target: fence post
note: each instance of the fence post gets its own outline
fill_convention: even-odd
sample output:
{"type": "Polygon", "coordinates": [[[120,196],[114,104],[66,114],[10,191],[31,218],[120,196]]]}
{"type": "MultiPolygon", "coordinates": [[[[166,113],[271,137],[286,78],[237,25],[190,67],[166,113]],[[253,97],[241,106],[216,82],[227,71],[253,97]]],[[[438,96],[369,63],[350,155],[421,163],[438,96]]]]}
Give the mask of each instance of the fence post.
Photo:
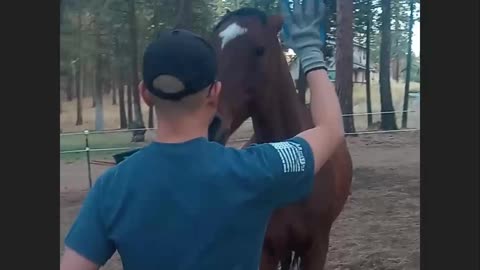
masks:
{"type": "Polygon", "coordinates": [[[89,141],[89,137],[88,139],[89,134],[89,130],[84,130],[85,140],[85,151],[87,160],[88,172],[89,188],[93,187],[92,186],[91,168],[90,154],[89,141]]]}

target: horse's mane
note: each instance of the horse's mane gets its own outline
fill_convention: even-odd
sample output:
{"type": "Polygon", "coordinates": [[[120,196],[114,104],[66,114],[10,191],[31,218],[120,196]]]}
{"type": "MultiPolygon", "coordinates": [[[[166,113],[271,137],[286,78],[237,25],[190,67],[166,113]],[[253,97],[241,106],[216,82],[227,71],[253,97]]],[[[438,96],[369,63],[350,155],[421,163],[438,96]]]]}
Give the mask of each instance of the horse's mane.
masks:
{"type": "Polygon", "coordinates": [[[228,20],[236,16],[243,17],[249,17],[253,16],[258,18],[264,26],[267,22],[267,14],[259,9],[247,7],[245,7],[234,11],[226,13],[215,26],[212,30],[216,31],[228,20]]]}

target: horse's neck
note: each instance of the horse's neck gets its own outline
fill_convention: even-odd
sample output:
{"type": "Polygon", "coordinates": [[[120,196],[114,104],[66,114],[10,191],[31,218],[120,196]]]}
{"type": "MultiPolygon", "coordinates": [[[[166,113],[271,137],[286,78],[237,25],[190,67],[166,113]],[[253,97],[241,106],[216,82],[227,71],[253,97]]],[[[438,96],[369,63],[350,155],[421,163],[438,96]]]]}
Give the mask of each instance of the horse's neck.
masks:
{"type": "Polygon", "coordinates": [[[275,77],[265,93],[270,93],[269,97],[265,94],[264,98],[257,101],[256,111],[252,114],[252,119],[255,135],[255,141],[258,143],[278,141],[288,139],[313,126],[310,115],[307,110],[305,105],[301,104],[288,68],[286,62],[280,64],[275,77]]]}

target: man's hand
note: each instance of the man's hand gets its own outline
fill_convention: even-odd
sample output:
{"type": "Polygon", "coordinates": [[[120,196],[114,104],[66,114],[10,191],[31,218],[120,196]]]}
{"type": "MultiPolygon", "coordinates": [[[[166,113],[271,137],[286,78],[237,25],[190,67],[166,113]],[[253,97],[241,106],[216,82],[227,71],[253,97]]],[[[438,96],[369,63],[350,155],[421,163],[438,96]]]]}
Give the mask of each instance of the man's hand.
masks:
{"type": "Polygon", "coordinates": [[[321,68],[326,69],[326,65],[323,53],[321,50],[323,44],[321,40],[320,29],[321,23],[324,17],[325,7],[323,0],[303,0],[303,4],[301,5],[299,0],[293,0],[293,11],[290,9],[288,0],[281,0],[282,15],[284,16],[285,23],[284,28],[281,34],[285,44],[289,47],[293,49],[299,58],[306,74],[310,71],[321,68]]]}

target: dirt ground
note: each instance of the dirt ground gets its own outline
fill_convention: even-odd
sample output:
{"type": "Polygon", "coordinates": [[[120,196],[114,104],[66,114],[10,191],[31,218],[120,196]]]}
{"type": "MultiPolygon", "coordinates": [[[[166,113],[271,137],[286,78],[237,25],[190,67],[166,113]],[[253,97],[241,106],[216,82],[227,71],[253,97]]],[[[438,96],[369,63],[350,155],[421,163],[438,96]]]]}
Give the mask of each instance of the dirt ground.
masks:
{"type": "MultiPolygon", "coordinates": [[[[332,230],[326,270],[337,270],[380,269],[384,270],[403,269],[420,269],[420,173],[419,132],[400,132],[385,134],[363,135],[347,138],[354,163],[354,174],[352,194],[343,212],[337,220],[332,230]]],[[[78,211],[88,187],[87,166],[85,162],[67,163],[60,161],[61,170],[60,193],[60,253],[63,253],[63,239],[78,211]]],[[[122,269],[119,257],[116,253],[103,269],[114,270],[122,269]]],[[[94,180],[106,167],[92,165],[92,176],[94,180]]],[[[237,137],[246,138],[250,134],[247,127],[237,133],[237,137]]]]}

